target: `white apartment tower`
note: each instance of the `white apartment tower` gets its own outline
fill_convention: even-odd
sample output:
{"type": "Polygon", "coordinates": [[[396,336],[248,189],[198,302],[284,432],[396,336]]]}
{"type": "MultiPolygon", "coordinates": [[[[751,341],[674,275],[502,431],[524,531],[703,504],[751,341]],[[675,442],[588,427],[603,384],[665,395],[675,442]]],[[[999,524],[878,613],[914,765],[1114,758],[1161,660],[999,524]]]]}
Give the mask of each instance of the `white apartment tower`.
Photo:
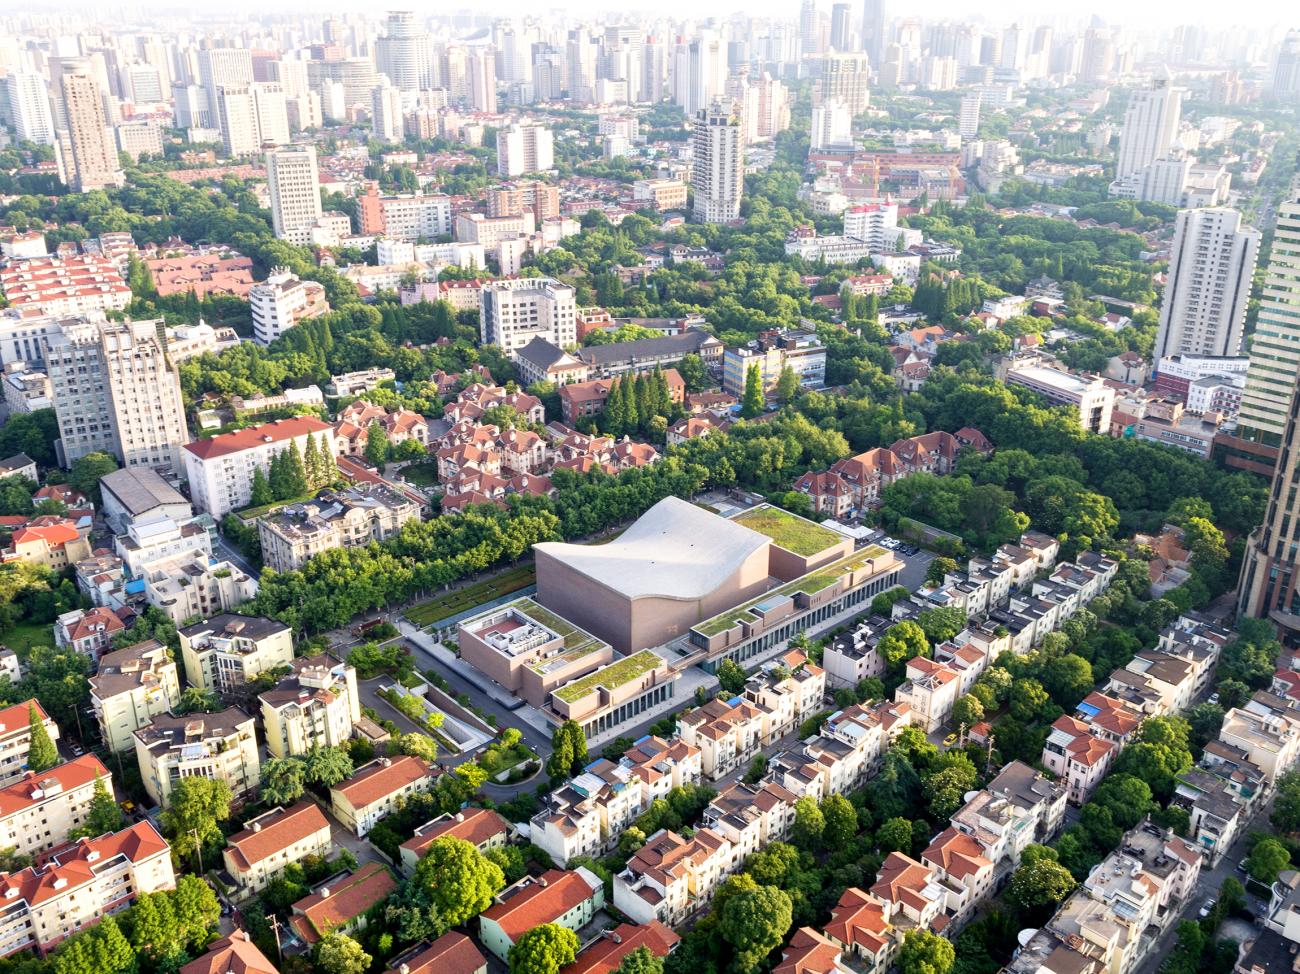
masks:
{"type": "Polygon", "coordinates": [[[255,81],[250,50],[239,48],[211,48],[198,51],[199,82],[206,94],[207,116],[199,118],[195,123],[209,127],[220,126],[220,107],[219,103],[220,89],[224,87],[236,88],[251,85],[255,81]]]}
{"type": "Polygon", "coordinates": [[[381,83],[371,91],[371,111],[373,135],[378,140],[388,142],[400,141],[404,137],[402,107],[402,91],[391,84],[381,83]]]}
{"type": "Polygon", "coordinates": [[[480,293],[480,323],[482,344],[496,345],[508,353],[521,349],[535,338],[540,338],[564,349],[577,343],[575,290],[551,278],[520,278],[486,282],[480,293]]]}
{"type": "Polygon", "coordinates": [[[1174,354],[1236,356],[1240,354],[1247,305],[1260,239],[1258,231],[1241,225],[1241,214],[1235,209],[1220,207],[1180,210],[1177,214],[1173,244],[1161,311],[1159,329],[1152,355],[1155,362],[1174,354]]]}
{"type": "Polygon", "coordinates": [[[982,94],[976,91],[963,95],[960,105],[959,122],[959,134],[962,139],[974,139],[978,134],[980,122],[982,94]]]}
{"type": "Polygon", "coordinates": [[[308,144],[294,144],[267,151],[266,158],[268,188],[270,193],[273,228],[277,237],[301,245],[309,243],[311,227],[320,219],[322,213],[318,172],[315,147],[308,144]]]}
{"type": "Polygon", "coordinates": [[[466,65],[466,80],[470,107],[477,111],[492,114],[498,112],[495,55],[491,48],[477,47],[470,51],[466,65]]]}
{"type": "Polygon", "coordinates": [[[1156,160],[1167,155],[1176,137],[1181,115],[1181,93],[1172,87],[1167,76],[1154,79],[1150,87],[1133,92],[1126,110],[1120,139],[1116,177],[1119,180],[1139,172],[1156,160]]]}
{"type": "Polygon", "coordinates": [[[46,370],[50,380],[60,432],[59,450],[65,465],[95,450],[113,454],[127,467],[167,468],[178,475],[182,470],[181,448],[189,439],[178,375],[166,358],[157,320],[66,322],[47,341],[46,370]]]}
{"type": "Polygon", "coordinates": [[[93,75],[88,61],[80,61],[75,64],[66,64],[60,82],[68,126],[66,145],[63,163],[69,186],[81,192],[124,185],[124,176],[118,164],[117,152],[105,114],[103,90],[93,75]]]}
{"type": "Polygon", "coordinates": [[[847,106],[852,116],[856,117],[869,107],[869,89],[870,69],[868,57],[862,53],[849,53],[839,52],[829,54],[822,58],[821,100],[838,99],[847,106]]]}
{"type": "Polygon", "coordinates": [[[386,22],[386,35],[376,40],[376,55],[378,70],[388,76],[393,86],[403,92],[416,92],[432,88],[432,61],[429,35],[418,28],[414,12],[408,11],[389,11],[386,22]]]}
{"type": "Polygon", "coordinates": [[[42,145],[55,145],[56,138],[47,89],[43,77],[34,73],[9,73],[5,81],[11,113],[18,138],[42,145]]]}
{"type": "Polygon", "coordinates": [[[744,165],[744,141],[743,122],[734,109],[715,102],[710,108],[697,113],[694,128],[692,178],[695,218],[703,222],[724,223],[739,219],[743,189],[744,165]]]}
{"type": "Polygon", "coordinates": [[[219,126],[227,153],[233,157],[255,154],[268,145],[282,145],[288,143],[290,137],[284,87],[276,81],[237,86],[221,87],[218,92],[219,126]]]}
{"type": "Polygon", "coordinates": [[[528,173],[541,172],[554,168],[553,134],[549,128],[532,122],[521,122],[497,132],[498,175],[509,179],[528,173]]]}
{"type": "Polygon", "coordinates": [[[846,105],[838,99],[828,99],[813,108],[810,135],[810,148],[814,151],[837,146],[848,146],[852,144],[852,136],[851,132],[852,118],[846,105]]]}

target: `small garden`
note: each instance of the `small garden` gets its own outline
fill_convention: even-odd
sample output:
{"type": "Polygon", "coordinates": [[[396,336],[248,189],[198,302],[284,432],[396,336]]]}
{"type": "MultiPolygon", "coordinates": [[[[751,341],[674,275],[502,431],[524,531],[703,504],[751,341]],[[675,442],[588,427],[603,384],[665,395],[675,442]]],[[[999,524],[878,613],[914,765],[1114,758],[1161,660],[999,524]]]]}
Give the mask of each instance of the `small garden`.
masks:
{"type": "Polygon", "coordinates": [[[518,782],[536,773],[540,768],[540,757],[523,743],[521,732],[515,728],[507,728],[501,732],[499,740],[486,748],[476,761],[492,780],[503,780],[510,783],[518,782]]]}
{"type": "Polygon", "coordinates": [[[427,602],[412,607],[405,612],[406,618],[414,624],[426,627],[527,587],[535,583],[535,569],[531,564],[518,566],[471,585],[448,592],[427,602]]]}

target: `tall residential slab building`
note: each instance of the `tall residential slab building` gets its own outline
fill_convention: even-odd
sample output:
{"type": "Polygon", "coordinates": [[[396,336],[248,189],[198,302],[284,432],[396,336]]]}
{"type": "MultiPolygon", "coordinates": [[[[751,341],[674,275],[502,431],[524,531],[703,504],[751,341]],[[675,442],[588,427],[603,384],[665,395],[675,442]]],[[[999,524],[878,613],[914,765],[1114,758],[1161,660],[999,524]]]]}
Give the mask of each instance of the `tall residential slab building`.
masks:
{"type": "Polygon", "coordinates": [[[1278,447],[1286,427],[1297,376],[1300,372],[1300,197],[1295,197],[1279,206],[1268,269],[1265,278],[1258,316],[1251,343],[1249,367],[1239,415],[1237,437],[1269,447],[1278,447]]]}
{"type": "Polygon", "coordinates": [[[730,222],[739,218],[743,188],[745,143],[743,120],[733,107],[715,101],[711,107],[698,113],[694,125],[692,179],[694,194],[694,216],[700,221],[712,223],[730,222]]]}
{"type": "Polygon", "coordinates": [[[1117,181],[1139,172],[1158,159],[1165,157],[1169,152],[1177,133],[1181,116],[1181,93],[1171,85],[1167,76],[1154,79],[1150,87],[1133,91],[1126,111],[1120,139],[1116,176],[1117,181]]]}
{"type": "Polygon", "coordinates": [[[869,56],[871,63],[879,67],[883,62],[883,57],[887,39],[885,24],[885,0],[864,0],[862,32],[863,48],[869,56]]]}
{"type": "Polygon", "coordinates": [[[78,192],[82,192],[124,185],[124,175],[118,164],[117,153],[105,111],[103,90],[93,74],[88,60],[65,65],[60,84],[67,121],[67,133],[63,164],[68,184],[78,192]]]}
{"type": "Polygon", "coordinates": [[[180,448],[189,440],[178,375],[167,359],[157,320],[136,321],[81,321],[65,323],[48,339],[45,360],[60,430],[59,452],[65,465],[89,453],[100,451],[115,455],[126,467],[166,468],[179,475],[183,470],[180,448]]]}
{"type": "Polygon", "coordinates": [[[322,212],[318,171],[315,147],[307,144],[292,144],[268,151],[266,157],[268,188],[270,193],[273,228],[277,237],[302,246],[309,243],[311,228],[320,219],[322,212]]]}
{"type": "Polygon", "coordinates": [[[206,96],[206,114],[201,116],[194,124],[203,124],[207,127],[220,127],[220,89],[224,87],[238,87],[252,84],[255,80],[250,50],[238,48],[211,48],[198,51],[199,82],[206,96]]]}
{"type": "Polygon", "coordinates": [[[861,53],[831,53],[821,59],[821,99],[837,99],[844,103],[855,118],[869,107],[869,86],[870,70],[868,57],[861,53]]]}
{"type": "Polygon", "coordinates": [[[378,70],[389,78],[393,86],[403,92],[416,92],[432,88],[432,60],[429,34],[420,28],[412,11],[401,10],[388,12],[385,27],[386,35],[376,40],[376,57],[378,70]]]}
{"type": "Polygon", "coordinates": [[[1181,354],[1217,356],[1239,356],[1248,301],[1260,240],[1260,232],[1242,225],[1240,212],[1232,208],[1221,207],[1180,210],[1177,215],[1170,263],[1152,359],[1157,362],[1170,355],[1181,354]]]}
{"type": "Polygon", "coordinates": [[[26,72],[12,72],[4,79],[13,123],[19,140],[25,140],[44,145],[55,145],[56,138],[47,89],[43,78],[38,74],[26,72]]]}
{"type": "Polygon", "coordinates": [[[554,165],[553,135],[550,129],[542,125],[525,121],[497,131],[498,175],[508,178],[551,169],[554,165]]]}
{"type": "Polygon", "coordinates": [[[513,352],[526,346],[535,338],[541,338],[562,349],[577,344],[575,290],[553,278],[519,278],[486,282],[480,293],[480,318],[481,340],[484,345],[495,345],[507,352],[513,352]]]}

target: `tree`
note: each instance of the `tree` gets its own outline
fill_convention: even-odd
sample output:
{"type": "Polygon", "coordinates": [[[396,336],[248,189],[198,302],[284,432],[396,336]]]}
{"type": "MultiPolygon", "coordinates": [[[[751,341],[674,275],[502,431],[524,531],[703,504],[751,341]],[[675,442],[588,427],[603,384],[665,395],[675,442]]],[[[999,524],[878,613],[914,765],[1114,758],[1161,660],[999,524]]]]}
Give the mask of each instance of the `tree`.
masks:
{"type": "Polygon", "coordinates": [[[326,934],[317,945],[316,962],[318,968],[328,974],[366,974],[373,958],[355,940],[343,933],[333,931],[326,934]]]}
{"type": "Polygon", "coordinates": [[[122,829],[124,816],[121,807],[109,790],[102,776],[96,775],[91,799],[85,824],[68,835],[71,840],[84,836],[93,838],[122,829]]]}
{"type": "Polygon", "coordinates": [[[388,461],[389,453],[389,440],[385,428],[377,421],[373,420],[368,428],[364,453],[368,462],[378,469],[382,469],[388,461]]]}
{"type": "Polygon", "coordinates": [[[552,752],[547,764],[547,770],[553,779],[561,779],[577,773],[588,763],[588,754],[586,740],[580,726],[576,722],[569,720],[557,727],[552,736],[552,752]]]}
{"type": "Polygon", "coordinates": [[[261,797],[271,804],[286,806],[291,804],[301,797],[305,789],[305,775],[303,762],[294,757],[273,757],[262,764],[261,777],[261,797]]]}
{"type": "Polygon", "coordinates": [[[906,818],[896,817],[884,822],[877,831],[876,836],[877,844],[883,852],[908,852],[912,846],[912,822],[906,818]]]}
{"type": "Polygon", "coordinates": [[[778,377],[775,390],[776,398],[782,403],[788,404],[794,400],[800,391],[800,380],[792,367],[787,365],[782,370],[778,377]]]}
{"type": "Polygon", "coordinates": [[[792,828],[792,840],[797,847],[811,852],[820,846],[826,823],[816,799],[808,794],[796,800],[794,820],[792,828]]]}
{"type": "Polygon", "coordinates": [[[275,499],[271,486],[263,469],[259,466],[254,469],[251,483],[250,498],[250,507],[262,507],[272,504],[275,499]]]}
{"type": "Polygon", "coordinates": [[[1017,680],[1011,689],[1009,708],[1012,716],[1025,723],[1030,723],[1042,718],[1050,704],[1049,694],[1039,681],[1031,678],[1017,680]]]}
{"type": "Polygon", "coordinates": [[[426,893],[443,930],[463,924],[491,906],[494,897],[506,884],[500,867],[482,855],[474,845],[459,838],[445,836],[434,840],[417,866],[413,882],[426,893]]]}
{"type": "Polygon", "coordinates": [[[186,946],[192,949],[206,945],[219,922],[221,906],[214,892],[207,882],[197,876],[185,875],[178,878],[176,889],[172,897],[172,908],[177,927],[177,931],[186,946]]]}
{"type": "Polygon", "coordinates": [[[46,727],[43,719],[37,711],[33,702],[29,707],[29,733],[30,739],[27,763],[27,769],[36,773],[45,771],[59,763],[59,755],[46,727]]]}
{"type": "Polygon", "coordinates": [[[766,408],[761,372],[757,365],[751,365],[747,371],[745,384],[741,402],[741,417],[749,419],[762,415],[766,408]]]}
{"type": "Polygon", "coordinates": [[[544,923],[525,932],[510,949],[508,955],[508,974],[557,974],[564,967],[574,962],[580,946],[576,934],[568,928],[555,923],[544,923]]]}
{"type": "Polygon", "coordinates": [[[1291,863],[1290,855],[1286,848],[1277,839],[1265,836],[1259,839],[1251,850],[1246,862],[1247,871],[1251,877],[1259,882],[1269,885],[1276,881],[1279,872],[1289,867],[1291,863]]]}
{"type": "Polygon", "coordinates": [[[857,811],[849,800],[842,795],[832,794],[822,798],[820,806],[825,825],[823,833],[823,840],[827,848],[833,850],[844,849],[858,832],[858,820],[857,811]]]}
{"type": "Polygon", "coordinates": [[[972,694],[965,694],[955,701],[952,712],[952,721],[954,725],[965,728],[968,730],[984,720],[985,711],[980,699],[972,694]]]}
{"type": "Polygon", "coordinates": [[[910,620],[905,620],[894,624],[879,639],[876,648],[888,671],[895,673],[900,672],[907,661],[918,656],[929,656],[930,648],[925,633],[917,623],[910,620]]]}
{"type": "Polygon", "coordinates": [[[1300,772],[1290,771],[1278,776],[1273,806],[1270,816],[1271,823],[1280,831],[1290,833],[1300,831],[1300,772]]]}
{"type": "Polygon", "coordinates": [[[957,608],[946,607],[922,611],[917,617],[916,624],[920,627],[931,646],[950,640],[965,628],[967,619],[965,611],[957,608]]]}
{"type": "Polygon", "coordinates": [[[614,974],[663,974],[664,966],[663,959],[658,957],[646,947],[640,946],[624,956],[614,974]]]}
{"type": "Polygon", "coordinates": [[[1068,870],[1057,861],[1053,850],[1046,850],[1054,854],[1050,857],[1045,855],[1022,862],[1011,877],[1006,893],[1008,902],[1023,913],[1041,915],[1058,905],[1076,886],[1075,880],[1068,870]]]}
{"type": "Polygon", "coordinates": [[[209,841],[217,841],[222,837],[219,823],[229,818],[232,795],[229,785],[223,780],[189,776],[178,779],[174,784],[160,817],[161,823],[177,856],[182,858],[193,853],[209,841]]]}
{"type": "Polygon", "coordinates": [[[907,932],[898,954],[897,963],[900,974],[950,974],[955,958],[955,950],[953,944],[946,939],[925,929],[914,929],[907,932]]]}
{"type": "Polygon", "coordinates": [[[793,905],[788,893],[773,886],[760,886],[754,889],[738,892],[725,900],[718,914],[718,934],[734,949],[733,970],[738,973],[753,971],[781,943],[793,920],[793,905]]]}
{"type": "Polygon", "coordinates": [[[220,708],[220,702],[214,691],[192,686],[182,691],[175,712],[179,715],[185,715],[193,713],[211,713],[220,708]]]}
{"type": "Polygon", "coordinates": [[[173,908],[171,895],[167,892],[142,893],[131,911],[130,942],[132,947],[154,961],[180,953],[184,949],[173,908]]]}
{"type": "Polygon", "coordinates": [[[303,757],[304,772],[307,781],[328,788],[351,776],[354,770],[352,757],[340,747],[313,747],[303,757]]]}
{"type": "Polygon", "coordinates": [[[735,661],[728,658],[723,660],[717,667],[716,675],[723,691],[730,695],[738,694],[743,691],[747,678],[745,672],[735,661]]]}
{"type": "Polygon", "coordinates": [[[68,483],[94,502],[97,506],[101,504],[100,482],[101,478],[119,468],[117,460],[107,452],[95,451],[82,456],[73,462],[68,475],[68,483]]]}
{"type": "Polygon", "coordinates": [[[933,559],[928,567],[925,580],[928,584],[937,585],[941,584],[945,576],[950,573],[958,570],[958,563],[952,558],[941,556],[933,559]]]}

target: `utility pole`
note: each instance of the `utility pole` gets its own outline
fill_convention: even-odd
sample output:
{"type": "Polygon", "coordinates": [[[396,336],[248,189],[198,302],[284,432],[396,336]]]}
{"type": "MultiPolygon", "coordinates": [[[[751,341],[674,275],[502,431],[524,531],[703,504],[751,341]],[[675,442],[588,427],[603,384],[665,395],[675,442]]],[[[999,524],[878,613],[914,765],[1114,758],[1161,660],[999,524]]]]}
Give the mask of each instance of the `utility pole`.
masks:
{"type": "Polygon", "coordinates": [[[189,833],[195,837],[196,849],[195,849],[199,867],[199,873],[200,877],[204,873],[202,861],[201,843],[199,837],[199,829],[196,827],[189,830],[189,833]]]}
{"type": "Polygon", "coordinates": [[[265,919],[269,922],[272,927],[275,938],[277,950],[277,956],[280,962],[283,962],[281,943],[279,933],[279,923],[277,914],[272,913],[265,915],[265,919]]]}

